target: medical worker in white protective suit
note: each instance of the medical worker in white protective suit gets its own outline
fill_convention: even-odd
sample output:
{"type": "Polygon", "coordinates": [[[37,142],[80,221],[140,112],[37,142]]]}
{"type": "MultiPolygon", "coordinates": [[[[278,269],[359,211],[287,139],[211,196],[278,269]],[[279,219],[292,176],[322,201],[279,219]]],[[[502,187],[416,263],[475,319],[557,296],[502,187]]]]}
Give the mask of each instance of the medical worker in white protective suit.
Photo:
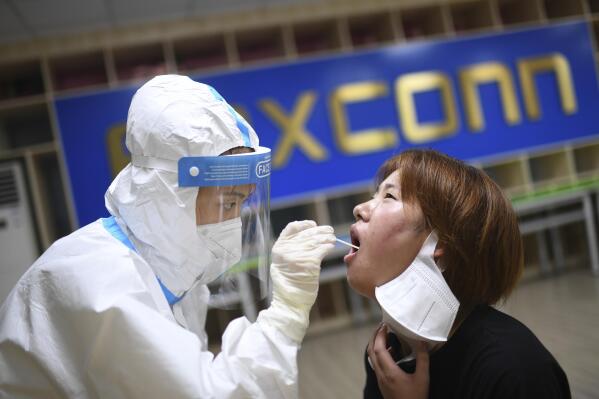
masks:
{"type": "Polygon", "coordinates": [[[244,317],[231,321],[223,335],[221,352],[215,357],[208,349],[204,323],[211,294],[207,285],[237,264],[256,272],[268,257],[268,180],[270,172],[270,150],[258,146],[258,139],[252,128],[211,87],[182,76],[170,75],[153,78],[135,93],[127,119],[126,143],[133,160],[115,179],[104,197],[111,216],[92,223],[53,244],[23,276],[0,309],[0,398],[273,398],[297,396],[297,352],[308,324],[308,314],[317,294],[320,263],[335,241],[332,228],[309,221],[289,223],[273,247],[270,271],[273,292],[270,307],[260,312],[254,324],[244,317]]]}

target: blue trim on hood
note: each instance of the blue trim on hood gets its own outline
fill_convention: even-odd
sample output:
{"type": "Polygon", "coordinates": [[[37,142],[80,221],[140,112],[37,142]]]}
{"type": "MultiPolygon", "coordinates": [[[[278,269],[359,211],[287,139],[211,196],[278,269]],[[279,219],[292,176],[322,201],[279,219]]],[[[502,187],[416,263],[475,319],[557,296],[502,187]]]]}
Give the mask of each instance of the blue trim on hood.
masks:
{"type": "Polygon", "coordinates": [[[228,104],[216,89],[211,86],[207,85],[214,96],[218,100],[223,102],[227,106],[229,113],[234,117],[237,126],[239,130],[244,141],[244,146],[246,147],[253,148],[249,136],[249,130],[245,122],[241,118],[239,114],[228,104]]]}
{"type": "MultiPolygon", "coordinates": [[[[130,249],[135,252],[137,252],[134,246],[115,220],[114,216],[109,217],[101,219],[104,227],[111,235],[121,242],[130,249]]],[[[184,297],[185,294],[179,297],[175,295],[162,283],[160,279],[156,276],[157,279],[165,297],[171,308],[184,297]]]]}

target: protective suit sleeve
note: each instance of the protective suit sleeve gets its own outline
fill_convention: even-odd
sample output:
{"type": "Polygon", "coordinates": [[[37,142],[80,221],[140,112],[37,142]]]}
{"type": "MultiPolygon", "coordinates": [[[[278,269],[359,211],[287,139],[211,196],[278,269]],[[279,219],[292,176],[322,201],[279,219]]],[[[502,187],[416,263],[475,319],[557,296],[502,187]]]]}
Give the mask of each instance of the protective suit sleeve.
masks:
{"type": "Polygon", "coordinates": [[[330,250],[334,248],[335,239],[333,228],[329,226],[317,226],[314,221],[298,221],[289,223],[281,233],[272,250],[272,262],[270,272],[273,285],[273,295],[270,307],[260,312],[257,322],[264,325],[273,326],[293,340],[298,343],[302,341],[309,323],[309,312],[316,299],[320,273],[320,265],[323,259],[330,250]]]}
{"type": "Polygon", "coordinates": [[[100,396],[108,398],[122,397],[123,392],[132,397],[148,397],[257,398],[290,398],[297,397],[296,345],[276,331],[261,328],[257,325],[252,325],[244,318],[234,320],[228,327],[223,337],[222,351],[216,358],[209,352],[201,349],[197,336],[170,323],[162,323],[158,320],[152,320],[152,314],[136,313],[140,318],[145,316],[144,323],[136,322],[132,314],[122,309],[114,312],[101,329],[90,357],[89,372],[100,392],[100,396]],[[156,321],[153,331],[142,326],[156,321]]]}
{"type": "Polygon", "coordinates": [[[96,387],[101,390],[100,397],[112,398],[129,397],[165,398],[170,397],[193,398],[297,398],[297,345],[274,329],[250,323],[246,318],[240,318],[231,322],[223,334],[221,352],[215,357],[203,347],[195,334],[165,319],[153,310],[133,300],[126,300],[103,313],[89,315],[98,319],[98,329],[91,348],[88,365],[88,372],[96,387]]]}
{"type": "MultiPolygon", "coordinates": [[[[94,264],[84,264],[79,268],[66,267],[65,263],[43,266],[31,272],[0,313],[0,397],[30,397],[33,371],[39,370],[46,383],[38,382],[40,397],[149,398],[297,398],[297,344],[276,329],[240,318],[231,322],[223,335],[221,352],[215,357],[196,334],[182,327],[159,311],[147,283],[135,269],[124,261],[110,273],[103,273],[109,263],[95,255],[94,264]]],[[[72,262],[81,262],[81,257],[71,256],[72,262]]],[[[111,264],[119,263],[119,259],[111,258],[111,264]]]]}

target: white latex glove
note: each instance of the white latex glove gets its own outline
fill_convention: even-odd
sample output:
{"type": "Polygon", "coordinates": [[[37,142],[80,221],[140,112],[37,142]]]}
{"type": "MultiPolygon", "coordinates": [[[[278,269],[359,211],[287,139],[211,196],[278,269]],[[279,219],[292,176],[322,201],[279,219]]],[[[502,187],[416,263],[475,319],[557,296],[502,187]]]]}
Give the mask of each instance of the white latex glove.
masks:
{"type": "Polygon", "coordinates": [[[316,299],[319,284],[320,264],[327,253],[334,248],[335,238],[333,227],[327,226],[319,226],[313,221],[305,221],[290,222],[281,233],[272,250],[272,261],[270,273],[273,284],[273,296],[270,307],[259,314],[258,321],[273,326],[298,343],[302,341],[309,323],[309,312],[316,299]]]}

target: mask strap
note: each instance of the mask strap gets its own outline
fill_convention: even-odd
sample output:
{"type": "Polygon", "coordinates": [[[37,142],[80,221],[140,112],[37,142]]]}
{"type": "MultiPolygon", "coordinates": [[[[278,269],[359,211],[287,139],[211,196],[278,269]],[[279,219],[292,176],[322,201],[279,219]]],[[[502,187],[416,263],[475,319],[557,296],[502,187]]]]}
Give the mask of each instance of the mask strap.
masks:
{"type": "MultiPolygon", "coordinates": [[[[426,259],[428,258],[432,264],[428,266],[432,266],[433,263],[440,272],[444,272],[445,268],[434,260],[434,252],[436,248],[438,241],[438,236],[435,230],[433,229],[425,241],[418,255],[416,256],[421,256],[426,259]]],[[[428,261],[424,262],[428,264],[428,261]]]]}
{"type": "Polygon", "coordinates": [[[437,234],[433,229],[423,244],[420,253],[425,256],[433,257],[436,246],[438,242],[438,236],[437,234]]]}

